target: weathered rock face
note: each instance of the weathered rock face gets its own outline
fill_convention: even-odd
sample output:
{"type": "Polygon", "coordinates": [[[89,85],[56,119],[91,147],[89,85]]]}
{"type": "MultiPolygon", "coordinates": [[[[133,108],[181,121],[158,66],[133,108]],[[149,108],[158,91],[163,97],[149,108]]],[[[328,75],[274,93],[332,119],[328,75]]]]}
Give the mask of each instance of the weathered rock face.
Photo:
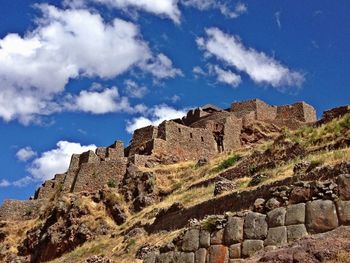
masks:
{"type": "Polygon", "coordinates": [[[73,198],[70,203],[62,200],[58,200],[55,206],[51,208],[41,216],[46,219],[39,225],[27,232],[26,239],[18,246],[19,256],[30,256],[30,262],[41,262],[51,260],[60,256],[64,253],[68,252],[87,241],[92,239],[97,235],[107,234],[111,230],[108,224],[102,219],[96,222],[97,228],[90,227],[82,218],[89,215],[89,211],[85,206],[81,206],[80,201],[77,199],[73,198]]]}
{"type": "Polygon", "coordinates": [[[126,201],[132,203],[133,210],[137,212],[148,206],[158,200],[159,201],[158,192],[155,186],[155,177],[152,173],[142,172],[135,166],[131,164],[128,168],[125,176],[124,176],[120,190],[123,194],[126,201]]]}

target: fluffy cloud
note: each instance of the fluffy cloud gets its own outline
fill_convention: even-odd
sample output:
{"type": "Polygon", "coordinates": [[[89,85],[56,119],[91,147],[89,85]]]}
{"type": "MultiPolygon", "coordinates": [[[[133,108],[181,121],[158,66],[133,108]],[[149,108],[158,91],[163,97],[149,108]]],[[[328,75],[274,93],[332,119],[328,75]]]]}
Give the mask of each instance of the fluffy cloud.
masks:
{"type": "Polygon", "coordinates": [[[64,108],[68,110],[86,112],[94,114],[104,114],[114,112],[134,112],[134,109],[130,105],[128,98],[120,96],[117,87],[113,87],[111,88],[106,88],[101,91],[95,91],[94,89],[89,91],[85,90],[81,91],[78,96],[72,96],[70,95],[66,97],[66,101],[64,104],[64,108]]]}
{"type": "Polygon", "coordinates": [[[224,15],[227,17],[232,18],[236,18],[243,14],[247,12],[247,8],[246,5],[240,2],[236,3],[235,7],[230,7],[227,1],[207,0],[182,0],[182,3],[186,6],[190,6],[196,8],[200,10],[217,9],[224,15]]]}
{"type": "Polygon", "coordinates": [[[36,115],[47,115],[61,110],[55,102],[58,96],[62,95],[69,80],[80,77],[89,77],[112,78],[124,73],[133,67],[137,67],[159,78],[174,77],[180,72],[173,68],[171,60],[162,54],[154,55],[149,48],[146,42],[142,40],[138,27],[132,23],[117,18],[110,23],[105,23],[100,15],[87,10],[79,9],[72,9],[62,10],[49,5],[38,5],[44,16],[37,20],[37,27],[23,36],[16,34],[9,34],[0,40],[0,117],[6,121],[17,119],[24,123],[31,122],[36,115]]]}
{"type": "Polygon", "coordinates": [[[44,181],[45,180],[52,179],[55,174],[62,173],[68,169],[72,153],[73,154],[79,154],[87,151],[96,149],[96,145],[90,145],[84,146],[80,144],[66,141],[59,141],[56,148],[45,152],[41,154],[38,158],[34,159],[30,166],[28,170],[31,175],[32,176],[24,180],[44,181]]]}
{"type": "Polygon", "coordinates": [[[241,77],[233,72],[229,70],[225,70],[216,65],[212,65],[208,68],[210,69],[210,73],[216,76],[217,77],[217,81],[231,86],[233,87],[237,87],[241,82],[241,77]]]}
{"type": "Polygon", "coordinates": [[[299,72],[291,70],[273,58],[269,57],[264,52],[259,52],[251,48],[245,47],[241,42],[238,37],[226,34],[217,28],[206,29],[206,38],[197,38],[197,45],[205,52],[205,56],[214,56],[219,60],[233,67],[237,70],[248,74],[251,79],[258,84],[267,84],[277,88],[292,86],[301,86],[304,81],[304,76],[299,72]]]}
{"type": "Polygon", "coordinates": [[[38,154],[34,151],[33,151],[31,147],[24,147],[26,148],[21,148],[21,149],[17,151],[16,156],[18,159],[19,160],[25,162],[29,160],[38,154]]]}
{"type": "Polygon", "coordinates": [[[132,98],[139,98],[139,99],[144,97],[148,91],[147,87],[143,86],[139,86],[135,81],[129,80],[127,80],[124,82],[125,86],[125,90],[128,96],[132,98]]]}
{"type": "Polygon", "coordinates": [[[186,115],[187,110],[183,109],[184,110],[178,110],[164,104],[165,105],[158,105],[150,109],[145,112],[145,116],[141,116],[133,119],[132,120],[127,122],[127,126],[126,128],[127,132],[132,133],[137,129],[147,126],[152,125],[159,125],[162,121],[173,119],[180,118],[186,115]]]}
{"type": "Polygon", "coordinates": [[[8,180],[2,179],[0,182],[0,188],[2,188],[10,186],[11,184],[8,180]]]}

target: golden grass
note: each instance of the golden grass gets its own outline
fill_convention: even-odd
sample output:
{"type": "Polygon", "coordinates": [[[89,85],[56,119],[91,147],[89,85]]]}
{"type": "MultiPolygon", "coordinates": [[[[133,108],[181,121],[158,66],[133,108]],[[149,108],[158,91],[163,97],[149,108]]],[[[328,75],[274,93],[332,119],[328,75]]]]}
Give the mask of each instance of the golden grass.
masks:
{"type": "Polygon", "coordinates": [[[335,258],[334,259],[325,261],[325,263],[350,263],[350,252],[345,251],[341,251],[337,253],[335,258]]]}

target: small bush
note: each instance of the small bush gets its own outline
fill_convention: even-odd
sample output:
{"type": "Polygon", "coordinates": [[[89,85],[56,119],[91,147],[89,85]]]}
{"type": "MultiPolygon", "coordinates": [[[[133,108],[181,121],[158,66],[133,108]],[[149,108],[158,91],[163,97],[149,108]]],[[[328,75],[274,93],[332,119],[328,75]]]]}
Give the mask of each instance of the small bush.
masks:
{"type": "Polygon", "coordinates": [[[250,175],[254,175],[257,171],[258,170],[256,165],[255,164],[251,164],[253,165],[250,165],[248,169],[249,169],[249,173],[250,175]]]}
{"type": "Polygon", "coordinates": [[[226,169],[232,166],[239,161],[242,157],[238,155],[234,155],[232,156],[220,163],[216,169],[214,169],[218,172],[226,169]]]}
{"type": "Polygon", "coordinates": [[[108,187],[113,188],[114,188],[118,185],[117,184],[114,178],[110,178],[108,182],[107,183],[108,187]]]}

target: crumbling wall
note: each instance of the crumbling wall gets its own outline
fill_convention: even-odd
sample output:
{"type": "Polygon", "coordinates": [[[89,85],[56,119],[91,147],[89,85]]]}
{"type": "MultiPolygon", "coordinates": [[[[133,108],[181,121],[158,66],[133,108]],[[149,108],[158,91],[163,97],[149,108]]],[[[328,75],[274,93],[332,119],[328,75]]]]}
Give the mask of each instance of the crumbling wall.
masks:
{"type": "Polygon", "coordinates": [[[348,106],[343,106],[331,109],[324,112],[322,118],[321,123],[325,123],[330,121],[336,118],[338,118],[348,113],[350,113],[350,105],[346,105],[348,106]]]}
{"type": "Polygon", "coordinates": [[[258,120],[272,120],[276,118],[276,113],[277,110],[275,106],[272,106],[258,99],[253,99],[255,100],[250,100],[246,101],[233,103],[231,106],[231,110],[238,118],[242,118],[252,112],[256,113],[255,114],[255,119],[258,120]]]}
{"type": "Polygon", "coordinates": [[[314,122],[317,120],[316,116],[316,112],[314,108],[310,105],[305,103],[306,102],[298,102],[291,105],[287,105],[279,106],[277,108],[277,119],[284,119],[297,120],[303,122],[314,122]]]}
{"type": "Polygon", "coordinates": [[[171,121],[164,121],[158,128],[158,138],[166,142],[166,143],[159,142],[158,140],[153,140],[155,141],[154,145],[155,147],[152,152],[155,155],[159,154],[163,154],[174,155],[181,160],[189,160],[212,156],[213,154],[217,152],[216,145],[212,132],[206,129],[188,127],[171,121]]]}
{"type": "Polygon", "coordinates": [[[42,186],[38,188],[36,192],[35,191],[34,199],[41,199],[50,198],[54,196],[56,194],[62,191],[63,187],[64,179],[65,181],[66,174],[56,174],[54,178],[55,179],[45,181],[42,185],[42,186]]]}
{"type": "Polygon", "coordinates": [[[28,200],[24,201],[14,200],[5,200],[3,204],[0,208],[0,221],[4,220],[4,221],[27,220],[36,218],[39,214],[40,208],[45,204],[45,200],[28,200]]]}
{"type": "Polygon", "coordinates": [[[189,126],[193,123],[201,119],[202,117],[210,115],[209,114],[209,113],[202,110],[203,109],[197,108],[189,111],[186,116],[182,119],[183,123],[187,126],[189,126]]]}
{"type": "Polygon", "coordinates": [[[127,164],[127,158],[122,158],[113,160],[103,161],[99,163],[83,163],[80,168],[76,176],[72,185],[71,192],[89,191],[93,191],[101,188],[107,184],[112,184],[116,186],[122,178],[126,172],[127,164]]]}
{"type": "Polygon", "coordinates": [[[127,150],[128,152],[127,156],[131,156],[135,154],[142,154],[143,152],[144,145],[149,141],[157,137],[158,132],[158,128],[154,126],[149,126],[135,130],[132,139],[131,143],[128,148],[127,150]]]}

